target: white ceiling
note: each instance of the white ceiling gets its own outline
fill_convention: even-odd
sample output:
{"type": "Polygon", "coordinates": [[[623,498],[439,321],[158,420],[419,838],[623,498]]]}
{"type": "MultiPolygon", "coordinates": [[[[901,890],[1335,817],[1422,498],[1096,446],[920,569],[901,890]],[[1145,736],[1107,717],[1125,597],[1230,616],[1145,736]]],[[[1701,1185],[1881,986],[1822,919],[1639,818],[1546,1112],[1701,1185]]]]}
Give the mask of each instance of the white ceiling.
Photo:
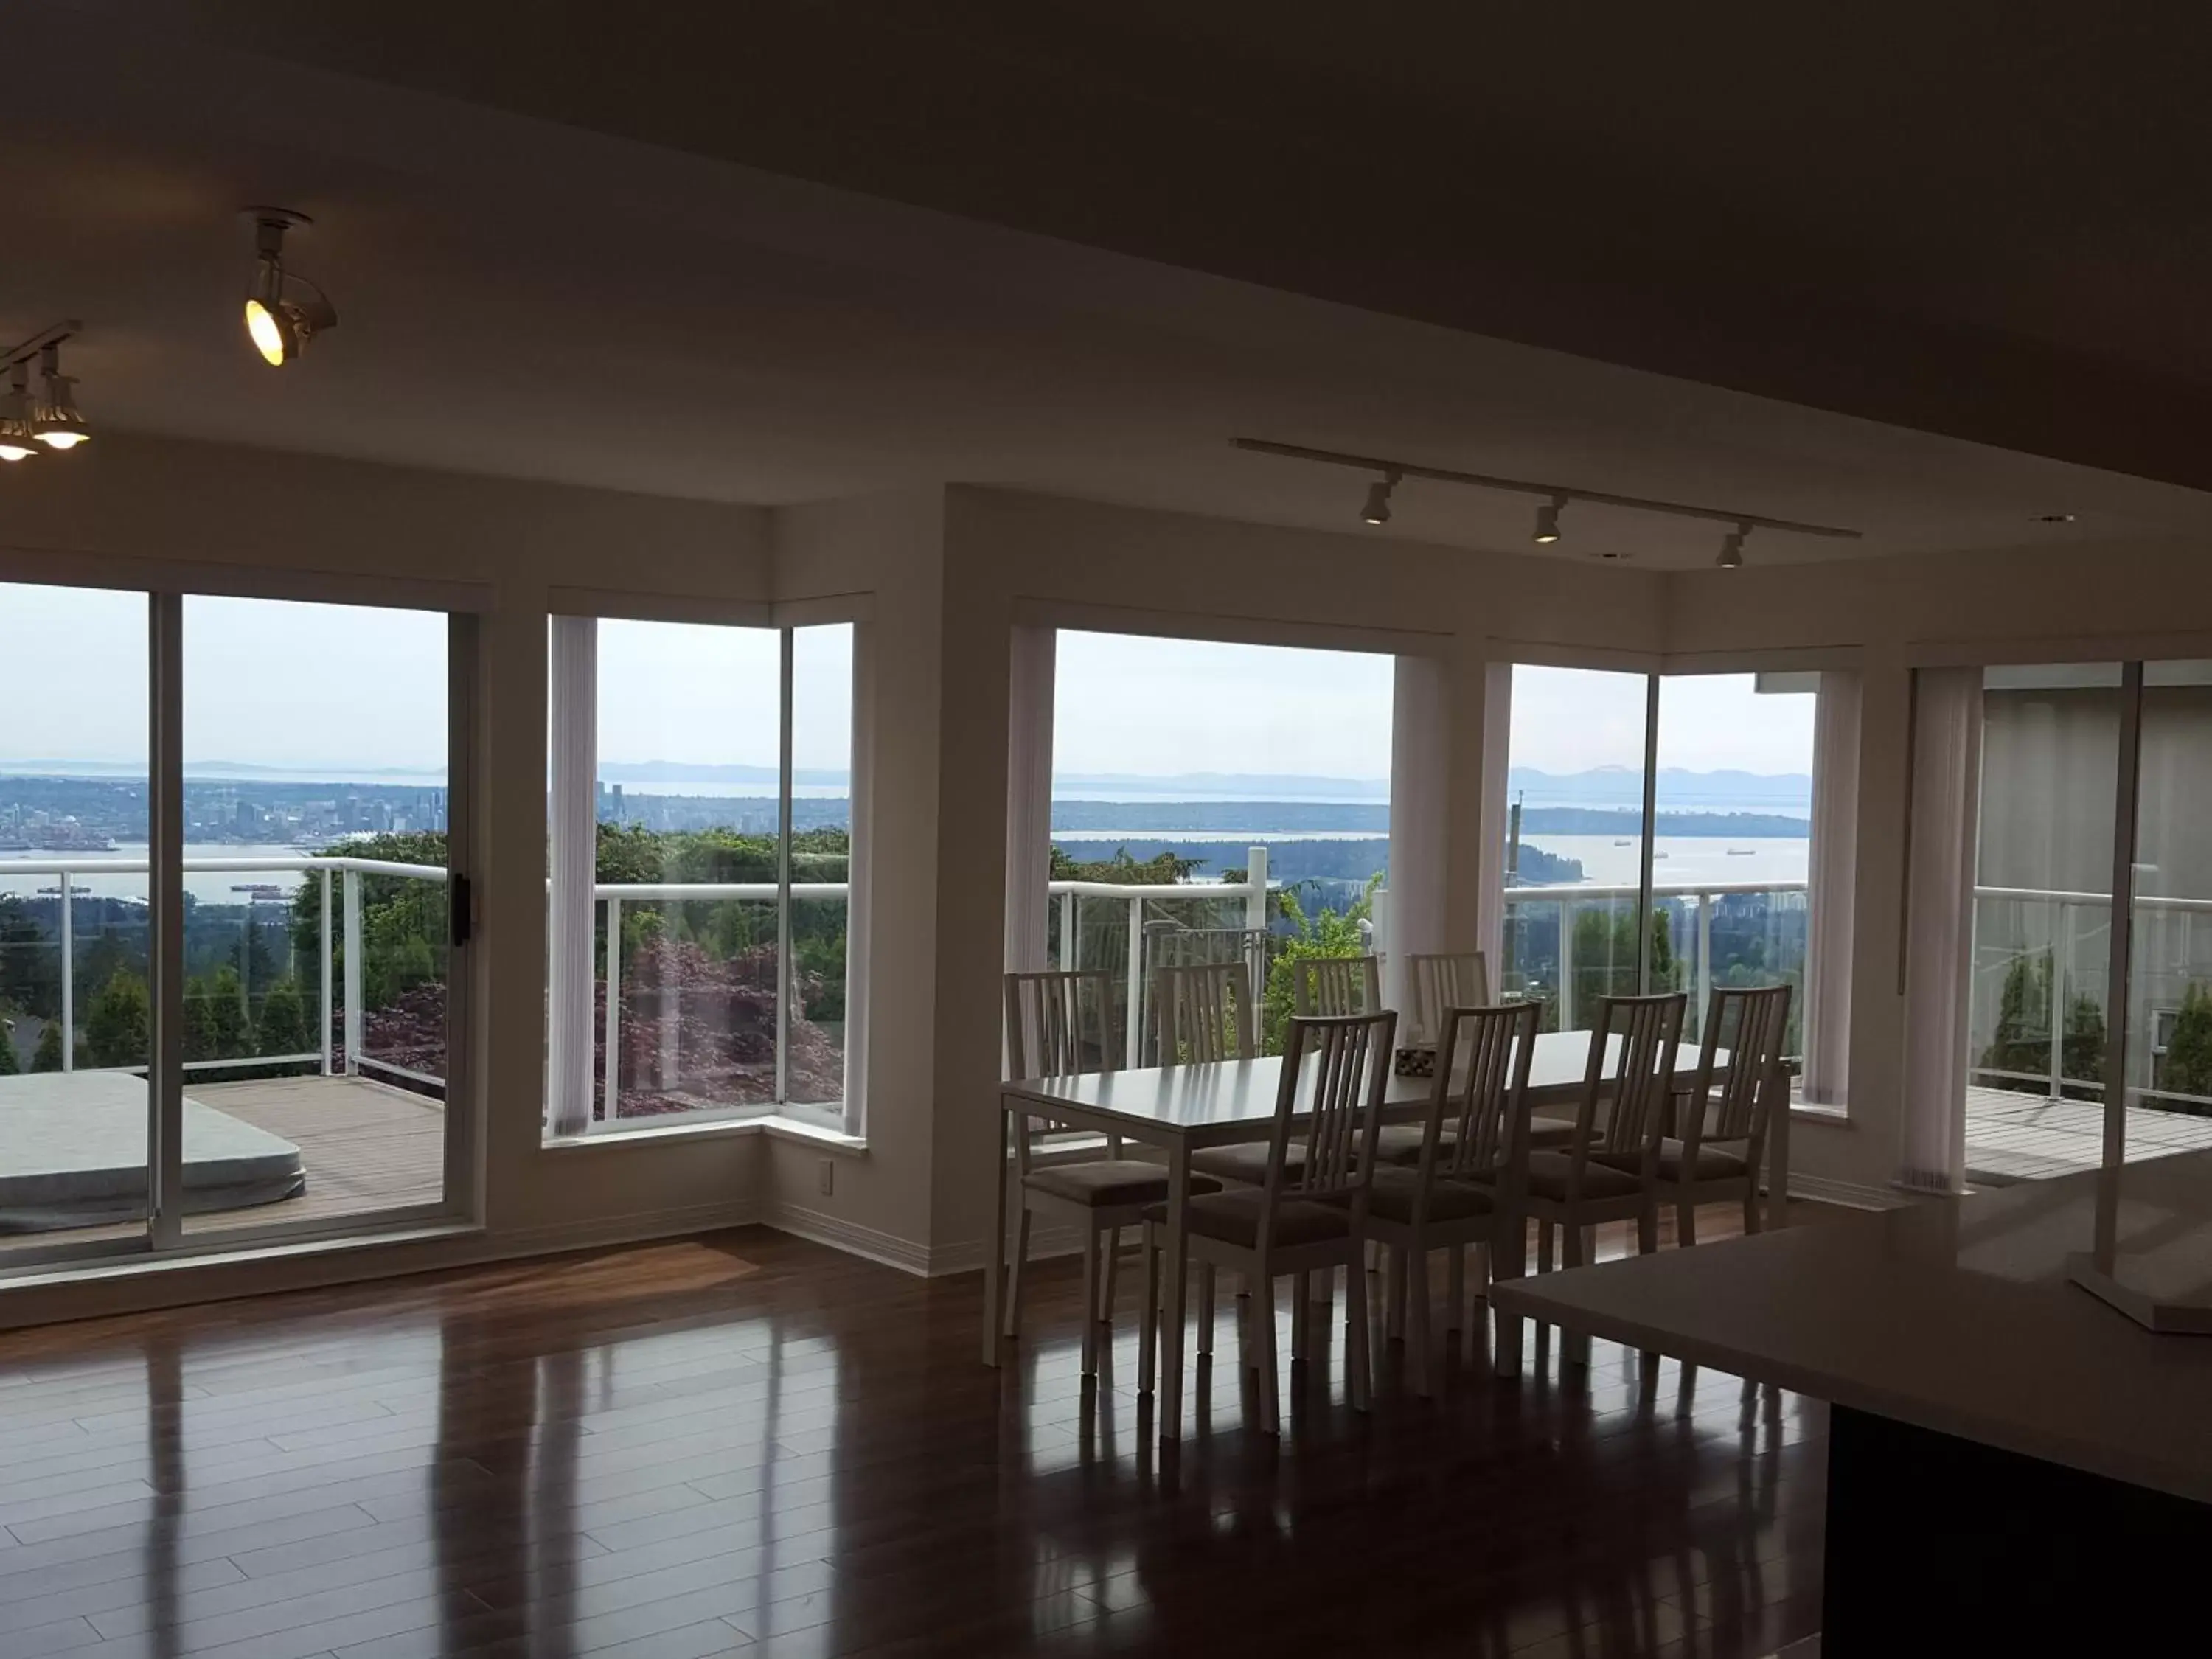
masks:
{"type": "MultiPolygon", "coordinates": [[[[422,94],[180,42],[129,42],[91,19],[40,9],[14,28],[10,56],[40,64],[0,110],[0,134],[21,164],[0,174],[9,257],[0,262],[0,331],[11,338],[66,314],[87,323],[66,356],[88,416],[109,427],[732,501],[778,503],[951,479],[1291,525],[1352,527],[1364,480],[1231,449],[1237,433],[1865,530],[1863,544],[1761,535],[1753,556],[1778,559],[2212,532],[2212,495],[1746,396],[1150,264],[422,94]],[[271,373],[249,354],[237,321],[252,247],[239,208],[270,200],[316,216],[289,254],[331,293],[343,321],[295,372],[271,373]]],[[[1409,483],[1386,535],[1533,553],[1527,500],[1409,483]]],[[[1552,557],[1618,551],[1655,567],[1710,562],[1717,534],[1644,515],[1577,507],[1552,557]]]]}

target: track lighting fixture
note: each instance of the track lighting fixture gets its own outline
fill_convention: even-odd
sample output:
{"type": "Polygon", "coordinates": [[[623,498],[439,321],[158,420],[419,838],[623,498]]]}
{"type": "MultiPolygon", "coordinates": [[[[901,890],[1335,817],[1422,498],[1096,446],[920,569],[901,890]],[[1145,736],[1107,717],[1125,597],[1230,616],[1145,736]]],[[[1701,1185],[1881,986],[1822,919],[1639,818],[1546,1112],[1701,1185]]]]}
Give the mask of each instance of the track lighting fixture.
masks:
{"type": "Polygon", "coordinates": [[[32,408],[28,393],[28,362],[20,360],[11,366],[11,385],[7,392],[0,395],[0,461],[15,463],[39,453],[39,447],[34,441],[32,408]]]}
{"type": "Polygon", "coordinates": [[[1537,511],[1534,540],[1541,545],[1559,540],[1559,515],[1570,503],[1579,502],[1729,526],[1718,562],[1726,568],[1741,566],[1745,538],[1755,529],[1828,538],[1860,539],[1856,530],[1607,492],[1398,461],[1386,458],[1316,448],[1240,435],[1231,441],[1239,449],[1316,464],[1350,468],[1380,475],[1369,491],[1362,519],[1370,526],[1389,521],[1391,492],[1402,478],[1415,477],[1468,487],[1544,498],[1537,511]]]}
{"type": "Polygon", "coordinates": [[[306,216],[284,208],[247,209],[255,226],[257,264],[243,314],[249,338],[264,360],[272,367],[284,367],[295,361],[312,337],[337,325],[335,307],[319,286],[285,267],[282,253],[286,230],[312,222],[306,216]]]}
{"type": "Polygon", "coordinates": [[[1361,515],[1364,522],[1371,526],[1380,526],[1388,522],[1391,516],[1391,495],[1402,474],[1398,469],[1385,469],[1383,475],[1371,485],[1361,515]]]}
{"type": "Polygon", "coordinates": [[[56,451],[65,452],[89,441],[90,434],[75,400],[75,380],[58,373],[58,342],[46,343],[40,353],[41,390],[33,422],[33,435],[39,442],[56,451]]]}
{"type": "Polygon", "coordinates": [[[1556,544],[1561,538],[1559,525],[1560,513],[1568,502],[1568,497],[1563,494],[1555,494],[1549,501],[1539,507],[1533,540],[1539,544],[1556,544]]]}

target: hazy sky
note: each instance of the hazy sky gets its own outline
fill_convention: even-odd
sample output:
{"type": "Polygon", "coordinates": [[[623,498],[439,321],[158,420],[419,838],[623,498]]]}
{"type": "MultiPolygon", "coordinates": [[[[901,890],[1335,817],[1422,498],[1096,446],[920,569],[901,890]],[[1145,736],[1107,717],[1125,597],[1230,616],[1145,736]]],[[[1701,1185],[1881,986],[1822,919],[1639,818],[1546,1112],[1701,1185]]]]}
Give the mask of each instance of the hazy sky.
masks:
{"type": "MultiPolygon", "coordinates": [[[[1241,771],[1383,779],[1389,768],[1392,666],[1388,656],[1062,631],[1055,701],[1055,772],[1062,774],[1241,771]]],[[[442,769],[445,757],[446,619],[436,613],[196,597],[185,605],[185,742],[187,761],[229,761],[290,769],[442,769]]],[[[0,760],[144,761],[146,600],[131,593],[0,585],[0,706],[13,711],[0,760]]],[[[610,620],[600,628],[600,757],[606,761],[775,764],[776,641],[771,630],[610,620]]],[[[1670,678],[1662,687],[1660,763],[1695,770],[1809,771],[1813,697],[1755,694],[1751,676],[1670,678]]],[[[1522,666],[1516,672],[1511,733],[1513,763],[1556,773],[1640,763],[1644,684],[1641,676],[1522,666]]],[[[800,629],[794,647],[794,746],[799,767],[842,769],[849,757],[850,629],[800,629]]]]}

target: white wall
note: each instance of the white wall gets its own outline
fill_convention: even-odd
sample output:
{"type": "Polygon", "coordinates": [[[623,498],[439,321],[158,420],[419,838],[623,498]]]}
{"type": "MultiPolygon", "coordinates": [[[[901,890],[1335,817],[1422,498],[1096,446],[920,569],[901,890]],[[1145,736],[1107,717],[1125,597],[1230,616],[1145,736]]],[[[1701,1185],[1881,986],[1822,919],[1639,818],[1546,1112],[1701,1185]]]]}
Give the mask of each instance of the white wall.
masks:
{"type": "MultiPolygon", "coordinates": [[[[2185,655],[2191,629],[2212,636],[2212,574],[2193,550],[2150,545],[1674,574],[1428,546],[1362,532],[1297,532],[959,485],[767,512],[111,434],[76,455],[0,475],[0,580],[170,583],[252,592],[453,605],[483,613],[478,942],[485,1250],[690,1229],[757,1215],[915,1268],[951,1271],[979,1261],[990,1211],[1003,899],[1009,629],[1020,621],[1426,654],[1443,664],[1450,727],[1445,778],[1447,933],[1470,939],[1496,857],[1480,833],[1489,665],[1518,659],[1644,667],[1854,665],[1865,675],[1850,1127],[1803,1127],[1796,1139],[1799,1166],[1831,1181],[1877,1187],[1894,1165],[1900,1006],[1895,989],[1910,665],[1973,656],[2185,655]],[[867,756],[874,901],[866,919],[867,1149],[859,1155],[733,1133],[548,1150],[542,1146],[545,615],[554,589],[660,613],[807,599],[837,600],[862,615],[856,753],[867,756]]],[[[383,1246],[331,1263],[182,1267],[100,1302],[33,1288],[0,1291],[0,1322],[454,1260],[450,1248],[383,1246]]]]}

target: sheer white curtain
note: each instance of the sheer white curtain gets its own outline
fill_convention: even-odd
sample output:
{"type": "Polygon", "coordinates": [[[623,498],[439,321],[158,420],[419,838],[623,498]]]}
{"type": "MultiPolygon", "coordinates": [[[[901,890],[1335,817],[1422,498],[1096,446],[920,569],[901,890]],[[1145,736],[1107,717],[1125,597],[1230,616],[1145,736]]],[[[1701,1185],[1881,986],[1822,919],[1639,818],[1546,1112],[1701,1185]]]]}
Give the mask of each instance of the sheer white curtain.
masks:
{"type": "Polygon", "coordinates": [[[1902,1185],[1927,1190],[1956,1191],[1964,1176],[1965,1101],[1983,725],[1983,675],[1979,669],[1941,668],[1916,671],[1905,976],[1905,1017],[1899,1180],[1902,1185]]]}
{"type": "Polygon", "coordinates": [[[1010,659],[1005,916],[1005,969],[1011,972],[1038,971],[1048,968],[1051,799],[1057,632],[1052,628],[1022,625],[1012,629],[1010,659]]]}
{"type": "Polygon", "coordinates": [[[583,1134],[591,1128],[594,1088],[597,646],[597,619],[565,616],[551,617],[549,641],[550,877],[549,901],[549,1025],[546,1092],[549,1131],[556,1135],[583,1134]]]}
{"type": "Polygon", "coordinates": [[[1480,883],[1476,904],[1477,933],[1475,945],[1485,956],[1493,994],[1500,994],[1504,985],[1504,856],[1508,825],[1513,666],[1510,661],[1488,663],[1485,672],[1481,741],[1481,809],[1478,832],[1481,838],[1476,864],[1480,883]]]}
{"type": "Polygon", "coordinates": [[[1410,953],[1433,953],[1447,949],[1444,917],[1449,745],[1449,688],[1445,665],[1437,658],[1402,654],[1395,659],[1389,803],[1389,912],[1382,983],[1385,1007],[1411,1009],[1404,966],[1410,953]]]}
{"type": "Polygon", "coordinates": [[[1856,671],[1823,672],[1819,677],[1815,711],[1808,903],[1808,938],[1802,1014],[1804,1040],[1802,1097],[1808,1103],[1843,1105],[1847,1100],[1850,1041],[1862,681],[1856,671]]]}

